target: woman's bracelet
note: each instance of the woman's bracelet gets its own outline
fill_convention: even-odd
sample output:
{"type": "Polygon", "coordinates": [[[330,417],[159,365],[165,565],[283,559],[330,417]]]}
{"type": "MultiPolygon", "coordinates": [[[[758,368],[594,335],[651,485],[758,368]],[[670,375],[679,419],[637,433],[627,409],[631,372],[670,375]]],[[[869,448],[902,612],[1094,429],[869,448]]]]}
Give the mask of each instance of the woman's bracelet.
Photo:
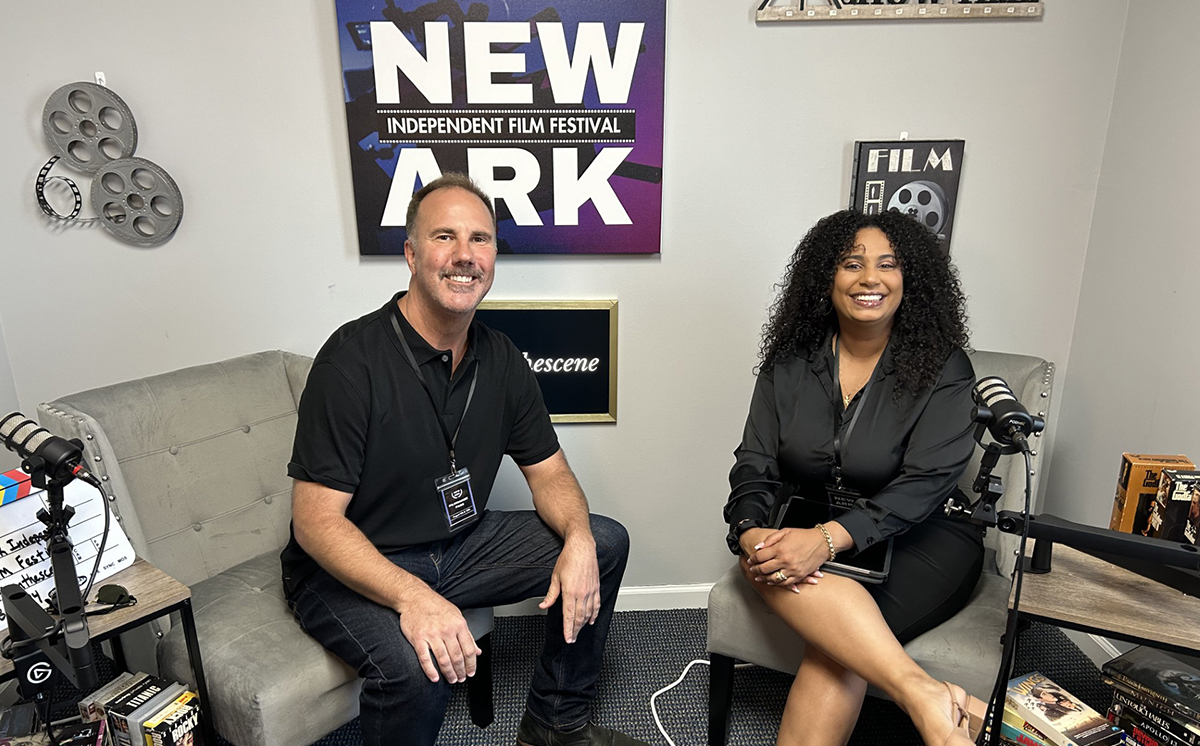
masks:
{"type": "Polygon", "coordinates": [[[835,560],[836,556],[836,552],[833,540],[828,530],[823,523],[817,523],[815,527],[820,531],[824,538],[829,552],[829,561],[835,560]]]}

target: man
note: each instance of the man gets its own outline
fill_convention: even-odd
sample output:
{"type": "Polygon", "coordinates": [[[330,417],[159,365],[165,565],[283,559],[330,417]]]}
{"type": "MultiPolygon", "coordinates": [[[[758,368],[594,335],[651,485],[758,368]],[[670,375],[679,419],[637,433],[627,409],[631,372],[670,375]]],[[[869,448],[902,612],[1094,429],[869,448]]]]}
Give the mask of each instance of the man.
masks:
{"type": "Polygon", "coordinates": [[[600,670],[603,647],[628,553],[628,535],[618,522],[589,514],[587,503],[557,441],[533,373],[511,341],[472,318],[492,283],[496,255],[494,210],[487,196],[466,176],[448,173],[415,193],[408,208],[406,256],[412,277],[407,293],[399,293],[380,309],[335,331],[315,358],[301,402],[290,475],[294,481],[292,537],[281,558],[290,605],[305,630],[364,677],[360,706],[364,745],[434,744],[444,715],[450,685],[474,675],[478,650],[459,609],[504,604],[539,596],[547,615],[546,636],[516,740],[521,746],[630,745],[642,743],[589,723],[589,706],[600,670]],[[535,511],[483,511],[504,453],[515,459],[531,489],[535,511]]]}

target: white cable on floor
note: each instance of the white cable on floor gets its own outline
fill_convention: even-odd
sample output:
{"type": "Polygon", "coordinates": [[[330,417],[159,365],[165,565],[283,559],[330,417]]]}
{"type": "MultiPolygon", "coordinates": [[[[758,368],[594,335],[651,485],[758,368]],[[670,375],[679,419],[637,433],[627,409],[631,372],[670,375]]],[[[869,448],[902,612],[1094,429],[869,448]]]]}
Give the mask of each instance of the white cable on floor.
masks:
{"type": "Polygon", "coordinates": [[[650,698],[650,707],[654,721],[660,732],[666,740],[669,746],[677,746],[667,733],[660,720],[655,707],[655,699],[660,695],[673,688],[683,681],[683,680],[694,665],[699,664],[710,665],[710,661],[702,659],[697,659],[688,663],[681,674],[675,681],[652,694],[650,698]]]}
{"type": "MultiPolygon", "coordinates": [[[[698,664],[711,665],[710,661],[702,659],[697,659],[688,663],[680,675],[675,681],[652,694],[649,701],[653,718],[661,734],[670,746],[677,746],[667,733],[660,720],[655,707],[655,699],[660,695],[670,690],[682,682],[694,665],[698,664]]],[[[746,663],[735,664],[735,668],[745,668],[750,667],[754,664],[746,663]]]]}

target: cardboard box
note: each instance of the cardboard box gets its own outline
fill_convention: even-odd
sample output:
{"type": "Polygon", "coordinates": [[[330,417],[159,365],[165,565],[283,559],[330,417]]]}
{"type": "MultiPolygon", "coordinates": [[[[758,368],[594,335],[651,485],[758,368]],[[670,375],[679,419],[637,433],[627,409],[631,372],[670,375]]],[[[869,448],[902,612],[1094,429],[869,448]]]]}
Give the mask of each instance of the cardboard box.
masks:
{"type": "Polygon", "coordinates": [[[1145,534],[1160,481],[1161,472],[1164,468],[1185,469],[1196,469],[1195,464],[1184,455],[1158,455],[1123,453],[1110,525],[1110,529],[1123,532],[1145,534]]]}
{"type": "Polygon", "coordinates": [[[1150,519],[1150,528],[1147,535],[1173,542],[1194,543],[1194,532],[1189,531],[1189,519],[1193,511],[1193,504],[1200,500],[1200,471],[1164,469],[1150,519]],[[1187,538],[1187,533],[1193,533],[1193,540],[1187,538]]]}
{"type": "Polygon", "coordinates": [[[1188,517],[1188,522],[1185,528],[1185,540],[1189,540],[1193,545],[1200,546],[1200,493],[1194,491],[1188,517]]]}

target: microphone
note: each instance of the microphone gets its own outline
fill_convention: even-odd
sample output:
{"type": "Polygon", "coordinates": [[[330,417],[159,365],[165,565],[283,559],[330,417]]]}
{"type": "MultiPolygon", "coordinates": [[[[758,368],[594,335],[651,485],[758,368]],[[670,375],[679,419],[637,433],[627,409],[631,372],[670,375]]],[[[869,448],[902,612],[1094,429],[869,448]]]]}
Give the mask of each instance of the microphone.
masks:
{"type": "Polygon", "coordinates": [[[1027,453],[1030,449],[1027,437],[1044,429],[1045,423],[1043,419],[1030,414],[1018,400],[1010,387],[1001,377],[989,376],[978,381],[973,392],[973,397],[977,404],[974,415],[976,421],[984,423],[994,439],[1003,445],[1015,445],[1027,453]]]}
{"type": "Polygon", "coordinates": [[[68,440],[52,434],[19,412],[13,412],[0,419],[0,437],[6,447],[24,459],[39,459],[45,464],[46,472],[51,478],[62,479],[69,476],[81,479],[102,490],[101,482],[82,466],[83,456],[82,445],[76,440],[68,440]]]}

